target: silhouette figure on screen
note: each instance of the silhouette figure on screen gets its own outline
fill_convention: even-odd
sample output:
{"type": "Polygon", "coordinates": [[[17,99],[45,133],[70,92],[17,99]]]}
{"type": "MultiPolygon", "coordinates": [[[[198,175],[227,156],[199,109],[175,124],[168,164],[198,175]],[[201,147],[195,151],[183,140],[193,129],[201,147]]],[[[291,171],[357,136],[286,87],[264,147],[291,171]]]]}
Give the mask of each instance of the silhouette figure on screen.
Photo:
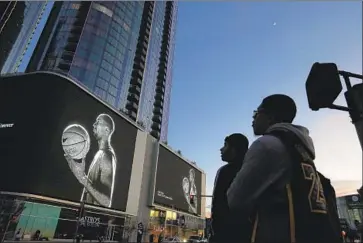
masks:
{"type": "Polygon", "coordinates": [[[189,172],[189,177],[184,177],[182,183],[182,187],[184,194],[186,200],[189,206],[189,211],[193,213],[197,213],[197,189],[195,183],[195,173],[194,169],[190,169],[189,172]],[[190,197],[193,196],[194,196],[194,202],[192,205],[190,202],[190,197]]]}
{"type": "MultiPolygon", "coordinates": [[[[85,168],[85,156],[83,147],[77,145],[84,143],[84,146],[89,146],[89,143],[85,143],[81,140],[78,144],[74,145],[79,147],[76,149],[65,148],[65,143],[64,138],[67,133],[70,126],[65,129],[63,135],[62,142],[65,153],[65,157],[71,170],[79,182],[84,188],[81,197],[81,201],[85,201],[87,203],[108,207],[112,207],[112,202],[114,187],[116,168],[117,161],[115,153],[111,143],[111,137],[115,130],[115,125],[113,120],[108,114],[100,114],[93,125],[93,134],[98,144],[98,150],[95,154],[86,175],[85,168]],[[83,158],[79,158],[79,153],[83,154],[83,158]]],[[[80,135],[79,134],[74,136],[76,137],[80,135]]]]}

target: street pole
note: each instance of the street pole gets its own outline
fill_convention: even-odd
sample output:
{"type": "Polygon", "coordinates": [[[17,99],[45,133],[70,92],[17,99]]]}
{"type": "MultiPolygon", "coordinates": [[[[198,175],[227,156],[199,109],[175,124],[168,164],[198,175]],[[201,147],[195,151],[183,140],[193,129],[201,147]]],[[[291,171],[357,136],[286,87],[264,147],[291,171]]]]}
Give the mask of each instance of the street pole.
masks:
{"type": "MultiPolygon", "coordinates": [[[[356,130],[358,138],[360,143],[361,149],[362,155],[361,153],[362,164],[363,166],[363,83],[357,84],[352,87],[350,81],[350,77],[359,79],[363,81],[363,75],[355,74],[343,71],[339,71],[339,73],[344,79],[347,89],[345,93],[346,102],[349,109],[349,113],[356,130]]],[[[363,193],[363,185],[361,188],[357,190],[361,197],[363,193]]]]}
{"type": "Polygon", "coordinates": [[[73,243],[75,239],[78,239],[78,232],[79,228],[80,220],[83,216],[85,207],[85,201],[88,193],[86,187],[87,189],[88,183],[88,175],[87,177],[87,181],[85,186],[84,187],[84,192],[78,213],[77,221],[76,226],[75,237],[73,237],[73,243]]]}
{"type": "MultiPolygon", "coordinates": [[[[351,108],[349,113],[352,119],[352,122],[355,126],[359,140],[362,149],[363,151],[363,83],[355,85],[349,89],[348,90],[345,94],[347,103],[349,108],[351,108]]],[[[362,78],[363,80],[363,75],[362,78]]]]}
{"type": "Polygon", "coordinates": [[[12,214],[10,214],[6,227],[2,238],[1,242],[4,242],[6,237],[7,232],[10,224],[12,220],[12,214]]]}
{"type": "Polygon", "coordinates": [[[76,225],[75,236],[73,238],[73,243],[76,239],[77,241],[77,243],[78,243],[78,232],[79,228],[80,220],[84,212],[84,208],[85,204],[84,200],[82,200],[78,213],[77,221],[76,225]]]}

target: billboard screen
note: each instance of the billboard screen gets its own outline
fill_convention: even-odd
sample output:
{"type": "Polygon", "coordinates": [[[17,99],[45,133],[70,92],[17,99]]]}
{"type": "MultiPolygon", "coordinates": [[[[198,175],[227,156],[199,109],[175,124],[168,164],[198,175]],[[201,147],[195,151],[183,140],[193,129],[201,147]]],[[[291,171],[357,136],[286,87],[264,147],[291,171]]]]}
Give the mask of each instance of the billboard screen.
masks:
{"type": "Polygon", "coordinates": [[[191,165],[164,147],[160,145],[158,160],[154,196],[154,203],[173,208],[194,214],[201,215],[201,201],[199,196],[201,195],[201,183],[202,173],[191,165]],[[194,202],[190,204],[190,195],[194,195],[194,202]]]}
{"type": "Polygon", "coordinates": [[[346,201],[346,203],[349,209],[363,209],[363,202],[359,194],[354,194],[356,195],[352,195],[346,196],[344,197],[346,201]]]}
{"type": "Polygon", "coordinates": [[[72,82],[59,76],[45,73],[14,77],[5,77],[0,79],[0,159],[1,163],[0,178],[0,191],[6,191],[35,194],[74,201],[84,200],[86,203],[125,211],[126,207],[134,151],[137,132],[137,128],[72,82]]]}

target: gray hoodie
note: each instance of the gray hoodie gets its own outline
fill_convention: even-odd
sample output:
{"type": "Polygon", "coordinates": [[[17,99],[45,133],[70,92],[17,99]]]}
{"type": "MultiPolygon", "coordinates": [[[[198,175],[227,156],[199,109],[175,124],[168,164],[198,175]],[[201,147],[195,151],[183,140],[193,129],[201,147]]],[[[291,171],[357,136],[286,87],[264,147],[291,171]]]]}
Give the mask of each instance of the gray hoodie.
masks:
{"type": "MultiPolygon", "coordinates": [[[[227,192],[227,197],[230,210],[232,214],[240,220],[242,226],[251,216],[253,217],[258,210],[259,219],[258,227],[256,233],[256,243],[285,243],[290,242],[289,227],[288,201],[286,194],[286,184],[290,182],[292,172],[291,159],[289,153],[279,138],[271,135],[264,135],[256,140],[249,149],[245,157],[242,168],[237,174],[235,178],[227,192]]],[[[312,140],[307,129],[303,127],[286,123],[281,123],[271,126],[266,133],[276,130],[281,130],[293,132],[307,148],[313,159],[315,158],[315,152],[312,140]]]]}

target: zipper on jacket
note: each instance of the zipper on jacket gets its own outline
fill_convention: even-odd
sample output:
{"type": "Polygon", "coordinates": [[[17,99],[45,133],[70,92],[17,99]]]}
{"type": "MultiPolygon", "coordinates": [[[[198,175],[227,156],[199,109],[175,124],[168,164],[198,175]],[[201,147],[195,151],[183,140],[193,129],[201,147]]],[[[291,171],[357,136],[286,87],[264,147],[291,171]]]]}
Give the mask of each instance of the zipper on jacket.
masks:
{"type": "Polygon", "coordinates": [[[292,194],[291,185],[289,184],[286,185],[288,201],[289,215],[290,233],[290,239],[291,243],[296,243],[295,226],[295,222],[294,207],[292,194]]]}

